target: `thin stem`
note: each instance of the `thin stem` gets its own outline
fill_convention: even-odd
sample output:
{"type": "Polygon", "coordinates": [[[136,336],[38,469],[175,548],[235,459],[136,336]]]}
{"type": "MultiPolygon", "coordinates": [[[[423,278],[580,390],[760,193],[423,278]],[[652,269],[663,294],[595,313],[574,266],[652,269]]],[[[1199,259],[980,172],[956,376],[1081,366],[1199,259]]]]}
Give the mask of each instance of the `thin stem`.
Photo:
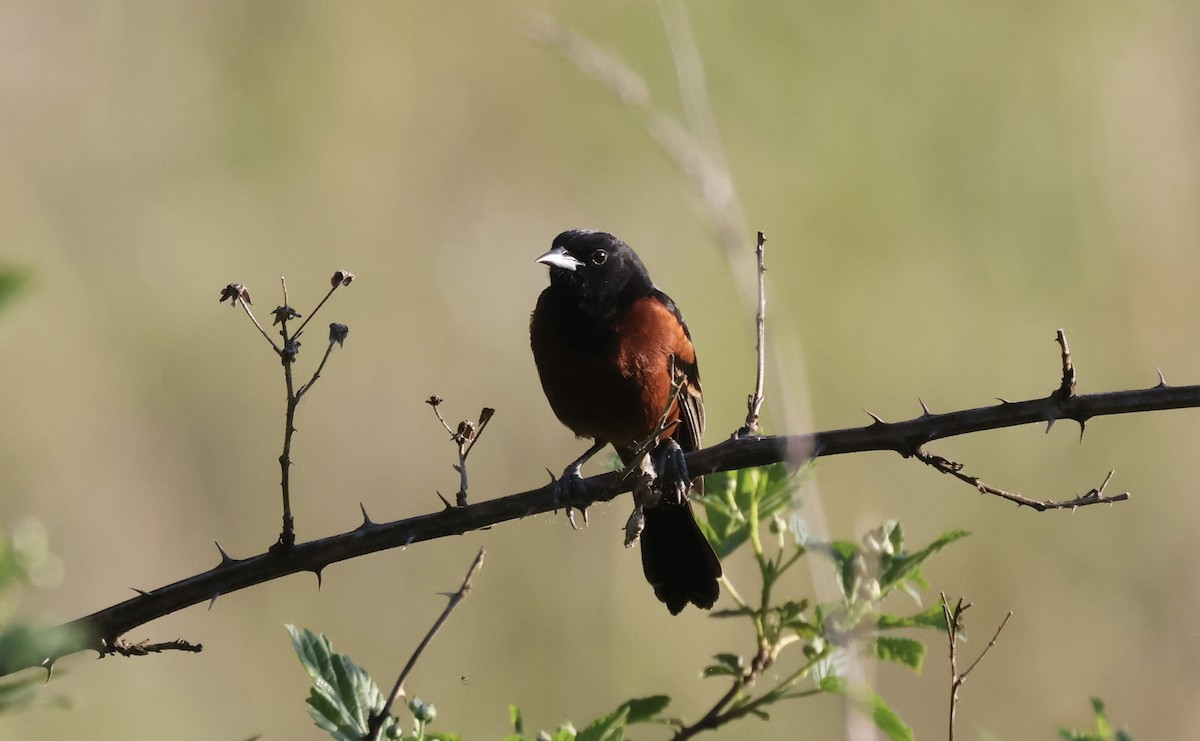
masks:
{"type": "MultiPolygon", "coordinates": [[[[343,283],[334,283],[325,296],[302,323],[293,336],[298,338],[304,328],[307,324],[319,311],[332,295],[343,283]]],[[[286,287],[285,289],[285,305],[286,303],[286,287]]]]}
{"type": "Polygon", "coordinates": [[[336,341],[331,340],[318,367],[309,381],[301,386],[296,394],[297,402],[307,393],[319,378],[323,369],[335,346],[336,341]]]}
{"type": "Polygon", "coordinates": [[[274,341],[258,321],[250,308],[248,303],[242,298],[238,296],[237,300],[251,320],[263,336],[271,345],[277,354],[281,354],[282,350],[274,341]]]}
{"type": "Polygon", "coordinates": [[[291,548],[295,543],[294,522],[290,506],[290,454],[293,436],[296,430],[294,426],[295,412],[300,399],[294,392],[291,362],[285,359],[284,365],[285,381],[287,392],[283,449],[279,459],[281,470],[281,482],[283,513],[283,525],[278,544],[285,549],[291,548]]]}
{"type": "Polygon", "coordinates": [[[462,583],[458,590],[450,595],[446,607],[417,647],[400,673],[384,706],[378,713],[371,716],[369,727],[370,731],[367,738],[373,741],[379,738],[385,720],[389,717],[395,701],[404,694],[403,684],[425,649],[439,631],[452,612],[472,588],[472,578],[481,566],[485,551],[481,548],[470,566],[462,583]]]}
{"type": "Polygon", "coordinates": [[[292,438],[295,432],[294,421],[299,398],[295,393],[292,368],[295,357],[295,348],[291,346],[295,337],[288,334],[287,321],[289,311],[288,294],[286,278],[281,276],[283,299],[283,311],[279,314],[280,332],[283,342],[282,358],[285,378],[286,395],[285,430],[283,448],[280,456],[282,503],[283,508],[282,527],[277,546],[285,551],[295,544],[294,521],[290,505],[290,454],[292,438]]]}
{"type": "Polygon", "coordinates": [[[739,433],[748,435],[758,433],[760,414],[764,398],[765,364],[765,315],[766,305],[764,256],[766,239],[763,231],[758,231],[756,252],[758,287],[758,306],[756,316],[756,380],[754,393],[748,397],[748,411],[745,422],[739,433]]]}

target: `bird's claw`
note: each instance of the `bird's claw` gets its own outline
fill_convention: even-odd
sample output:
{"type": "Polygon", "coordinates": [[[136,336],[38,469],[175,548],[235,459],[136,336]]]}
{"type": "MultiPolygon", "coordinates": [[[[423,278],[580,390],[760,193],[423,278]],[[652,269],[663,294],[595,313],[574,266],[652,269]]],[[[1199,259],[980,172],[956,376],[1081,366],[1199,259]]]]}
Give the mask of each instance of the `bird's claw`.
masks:
{"type": "MultiPolygon", "coordinates": [[[[571,502],[585,499],[586,488],[581,475],[581,464],[572,464],[565,469],[561,477],[556,479],[552,472],[553,495],[555,504],[564,508],[568,521],[574,530],[580,529],[575,518],[575,509],[571,502]]],[[[578,508],[582,514],[584,526],[588,526],[587,506],[578,508]]]]}
{"type": "Polygon", "coordinates": [[[676,503],[682,503],[686,501],[691,480],[686,462],[685,454],[675,440],[669,438],[661,446],[661,451],[656,457],[656,469],[658,476],[658,487],[664,496],[670,501],[676,503]]]}

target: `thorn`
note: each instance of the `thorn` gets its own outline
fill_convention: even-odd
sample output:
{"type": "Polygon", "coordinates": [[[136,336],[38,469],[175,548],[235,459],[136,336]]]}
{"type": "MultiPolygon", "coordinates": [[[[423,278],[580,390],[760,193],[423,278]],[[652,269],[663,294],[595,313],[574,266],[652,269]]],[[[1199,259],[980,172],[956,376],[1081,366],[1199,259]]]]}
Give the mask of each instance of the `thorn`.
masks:
{"type": "Polygon", "coordinates": [[[454,509],[453,505],[438,491],[435,490],[435,492],[444,505],[444,510],[449,510],[454,509]]]}
{"type": "Polygon", "coordinates": [[[320,567],[312,569],[312,573],[314,573],[317,579],[318,585],[318,590],[320,590],[323,583],[322,579],[322,575],[323,567],[320,567]]]}
{"type": "Polygon", "coordinates": [[[1085,431],[1086,421],[1087,420],[1083,420],[1079,422],[1080,429],[1079,442],[1082,443],[1085,431]]]}
{"type": "Polygon", "coordinates": [[[211,611],[213,606],[214,606],[217,599],[220,595],[220,591],[216,593],[214,593],[210,599],[207,610],[211,611]]]}
{"type": "Polygon", "coordinates": [[[550,478],[550,484],[552,485],[557,482],[557,476],[549,469],[547,468],[545,469],[548,474],[550,478]]]}
{"type": "Polygon", "coordinates": [[[217,568],[226,566],[235,562],[235,559],[231,558],[218,541],[214,541],[216,546],[218,549],[221,556],[221,562],[217,568]]]}
{"type": "Polygon", "coordinates": [[[150,595],[150,592],[134,587],[130,587],[131,590],[136,592],[139,595],[145,597],[150,595]]]}
{"type": "Polygon", "coordinates": [[[921,397],[917,397],[923,411],[923,416],[932,416],[930,411],[928,407],[921,397]]]}
{"type": "Polygon", "coordinates": [[[1055,417],[1050,417],[1047,422],[1047,427],[1045,431],[1048,435],[1054,424],[1057,418],[1055,417]]]}
{"type": "Polygon", "coordinates": [[[994,397],[1002,404],[1011,404],[1012,402],[1002,397],[994,397]]]}
{"type": "Polygon", "coordinates": [[[565,508],[565,512],[570,525],[572,529],[577,531],[580,529],[577,524],[575,519],[574,510],[569,504],[565,508]]]}
{"type": "Polygon", "coordinates": [[[1166,388],[1167,386],[1163,373],[1160,369],[1156,369],[1158,377],[1158,384],[1153,388],[1166,388]]]}
{"type": "Polygon", "coordinates": [[[883,425],[888,424],[878,416],[868,410],[864,409],[863,411],[867,414],[874,420],[874,424],[883,425]]]}

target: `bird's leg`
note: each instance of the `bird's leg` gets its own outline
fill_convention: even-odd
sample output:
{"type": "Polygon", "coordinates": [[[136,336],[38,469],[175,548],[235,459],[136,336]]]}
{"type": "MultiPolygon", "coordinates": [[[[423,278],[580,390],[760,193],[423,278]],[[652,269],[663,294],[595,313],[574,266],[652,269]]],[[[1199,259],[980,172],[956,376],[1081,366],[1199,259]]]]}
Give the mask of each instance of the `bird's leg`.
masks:
{"type": "MultiPolygon", "coordinates": [[[[574,511],[571,502],[582,495],[585,490],[581,474],[581,468],[583,464],[603,448],[608,442],[598,439],[593,445],[566,468],[560,478],[554,480],[554,494],[555,502],[564,506],[568,520],[574,529],[578,529],[574,516],[574,511]]],[[[587,522],[586,507],[582,508],[585,526],[587,522]]]]}
{"type": "Polygon", "coordinates": [[[659,445],[654,455],[656,468],[658,476],[657,486],[668,501],[677,504],[685,503],[691,483],[684,452],[673,438],[668,438],[659,445]]]}

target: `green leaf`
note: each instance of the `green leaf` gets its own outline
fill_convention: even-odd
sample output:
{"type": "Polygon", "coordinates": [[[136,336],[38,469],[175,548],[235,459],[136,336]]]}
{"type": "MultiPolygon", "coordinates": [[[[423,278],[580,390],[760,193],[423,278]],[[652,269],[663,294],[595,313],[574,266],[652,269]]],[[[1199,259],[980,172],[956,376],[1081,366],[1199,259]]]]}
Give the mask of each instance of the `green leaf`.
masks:
{"type": "Polygon", "coordinates": [[[31,273],[28,269],[4,266],[0,270],[0,310],[28,286],[31,273]]]}
{"type": "Polygon", "coordinates": [[[879,615],[876,628],[880,630],[886,630],[908,628],[925,628],[945,631],[947,626],[943,609],[940,602],[915,615],[909,616],[879,615]]]}
{"type": "Polygon", "coordinates": [[[877,658],[906,665],[920,673],[927,649],[924,643],[915,639],[891,636],[881,636],[874,639],[874,653],[877,658]]]}
{"type": "Polygon", "coordinates": [[[523,717],[521,712],[517,705],[513,704],[509,704],[509,721],[517,734],[524,734],[523,721],[523,717]]]}
{"type": "Polygon", "coordinates": [[[701,528],[719,556],[723,558],[749,540],[750,528],[770,519],[783,509],[791,506],[800,481],[792,472],[787,464],[779,463],[765,466],[711,474],[705,477],[705,495],[700,499],[706,510],[706,522],[701,523],[701,528]],[[749,523],[753,503],[757,505],[758,523],[749,523]]]}
{"type": "Polygon", "coordinates": [[[1132,741],[1131,735],[1125,731],[1115,731],[1107,717],[1104,702],[1099,698],[1092,698],[1095,731],[1076,731],[1063,728],[1058,729],[1058,736],[1065,741],[1132,741]]]}
{"type": "Polygon", "coordinates": [[[720,619],[723,618],[744,617],[753,616],[756,612],[748,607],[737,607],[728,609],[714,610],[707,617],[720,619]]]}
{"type": "Polygon", "coordinates": [[[885,564],[880,577],[881,585],[885,593],[907,579],[912,578],[924,584],[924,580],[920,577],[918,569],[921,564],[932,555],[948,545],[969,535],[969,531],[953,530],[944,533],[927,547],[913,554],[898,554],[885,564]]]}
{"type": "Polygon", "coordinates": [[[575,736],[576,741],[624,741],[624,732],[627,726],[628,708],[623,705],[614,712],[595,720],[575,736]]]}
{"type": "Polygon", "coordinates": [[[666,708],[670,702],[670,697],[665,695],[655,695],[647,697],[629,700],[624,705],[628,710],[628,723],[630,724],[654,721],[666,708]]]}
{"type": "Polygon", "coordinates": [[[878,694],[871,692],[869,694],[872,712],[872,718],[878,728],[884,732],[893,741],[913,741],[914,737],[913,730],[906,725],[895,711],[890,708],[878,694]]]}
{"type": "Polygon", "coordinates": [[[848,541],[834,541],[828,544],[827,554],[833,559],[839,585],[845,597],[849,599],[853,597],[857,590],[857,584],[859,576],[856,564],[859,548],[856,544],[848,541]]]}
{"type": "Polygon", "coordinates": [[[735,654],[724,653],[713,656],[718,663],[706,667],[703,672],[703,676],[707,677],[718,676],[742,676],[744,669],[744,663],[741,657],[735,654]]]}
{"type": "Polygon", "coordinates": [[[914,737],[913,732],[887,704],[879,695],[868,689],[852,692],[844,679],[830,676],[823,679],[818,686],[821,691],[844,696],[862,711],[869,712],[877,728],[884,732],[893,741],[913,741],[914,737]]]}
{"type": "MultiPolygon", "coordinates": [[[[382,710],[386,699],[368,673],[346,656],[333,651],[331,643],[324,635],[315,634],[307,629],[300,631],[292,625],[286,625],[298,656],[313,682],[308,700],[309,713],[316,725],[340,741],[357,741],[366,735],[371,714],[382,710]]],[[[384,731],[394,738],[396,730],[396,719],[390,718],[385,721],[384,731]]]]}

